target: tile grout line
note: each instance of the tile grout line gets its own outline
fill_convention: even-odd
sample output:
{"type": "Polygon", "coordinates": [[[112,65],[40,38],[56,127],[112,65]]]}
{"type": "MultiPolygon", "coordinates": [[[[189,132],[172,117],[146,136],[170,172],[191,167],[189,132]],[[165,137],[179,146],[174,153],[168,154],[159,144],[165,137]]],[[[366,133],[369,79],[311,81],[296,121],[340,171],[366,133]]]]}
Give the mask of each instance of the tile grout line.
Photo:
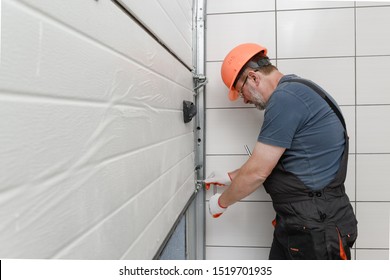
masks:
{"type": "MultiPolygon", "coordinates": [[[[356,0],[354,3],[354,51],[354,84],[355,88],[354,91],[355,105],[354,103],[355,111],[355,154],[357,154],[357,127],[358,129],[357,122],[357,64],[356,66],[357,61],[356,54],[357,54],[356,50],[357,46],[357,35],[356,28],[357,30],[356,9],[356,0]]],[[[356,156],[355,159],[355,198],[356,196],[356,178],[357,180],[356,173],[356,156]]]]}

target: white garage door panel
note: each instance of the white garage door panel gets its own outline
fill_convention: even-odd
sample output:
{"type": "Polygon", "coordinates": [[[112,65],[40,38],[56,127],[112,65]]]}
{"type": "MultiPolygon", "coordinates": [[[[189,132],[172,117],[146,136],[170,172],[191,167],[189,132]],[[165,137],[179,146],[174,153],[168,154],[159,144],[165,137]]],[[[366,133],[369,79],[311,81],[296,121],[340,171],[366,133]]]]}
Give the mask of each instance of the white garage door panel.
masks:
{"type": "MultiPolygon", "coordinates": [[[[3,129],[0,148],[1,185],[3,189],[0,210],[2,223],[0,238],[0,257],[51,257],[53,252],[64,244],[87,229],[141,191],[159,177],[193,153],[193,134],[189,133],[155,145],[99,163],[91,164],[93,156],[105,147],[88,142],[94,132],[91,128],[92,120],[97,117],[93,110],[80,107],[71,108],[42,105],[14,104],[1,100],[1,120],[13,121],[7,116],[12,115],[17,116],[15,122],[6,124],[0,120],[0,125],[3,129]],[[45,111],[45,106],[52,108],[45,111]],[[32,112],[31,107],[37,109],[32,112]],[[13,141],[12,145],[6,141],[13,141]],[[26,121],[28,117],[32,122],[26,121]]],[[[189,172],[193,171],[193,166],[182,166],[189,172]]],[[[100,136],[98,142],[104,140],[105,136],[100,136]]],[[[131,142],[130,138],[126,136],[125,141],[131,142]]]]}
{"type": "Polygon", "coordinates": [[[138,1],[128,0],[118,0],[126,7],[154,34],[160,39],[186,63],[186,65],[192,68],[192,26],[189,25],[178,4],[177,1],[151,0],[138,1]]]}
{"type": "Polygon", "coordinates": [[[153,72],[129,59],[102,46],[91,40],[86,40],[71,30],[65,30],[53,21],[42,21],[37,15],[10,5],[4,5],[3,29],[2,66],[0,70],[0,88],[13,91],[24,92],[30,91],[35,94],[48,95],[55,97],[63,96],[68,98],[85,99],[115,103],[123,103],[141,105],[147,102],[149,106],[156,106],[160,108],[171,108],[182,109],[182,99],[192,100],[192,91],[187,89],[192,87],[191,73],[181,66],[164,71],[170,74],[168,76],[185,71],[187,77],[179,84],[169,80],[157,73],[153,72]],[[186,83],[186,88],[181,85],[186,83]]]}
{"type": "Polygon", "coordinates": [[[148,186],[138,195],[131,199],[84,235],[56,254],[55,258],[80,259],[78,258],[97,259],[107,258],[112,259],[127,258],[134,259],[151,259],[154,255],[165,238],[180,211],[184,206],[194,190],[194,173],[183,172],[183,166],[187,167],[186,170],[190,170],[193,165],[193,154],[183,160],[157,180],[148,186]]]}
{"type": "MultiPolygon", "coordinates": [[[[158,112],[148,115],[146,110],[128,107],[107,109],[84,106],[66,106],[58,104],[42,103],[42,104],[11,102],[1,98],[0,124],[2,128],[1,149],[5,175],[0,179],[6,184],[1,187],[6,188],[48,176],[72,167],[76,168],[124,154],[186,134],[192,134],[192,127],[182,125],[182,117],[180,112],[158,112]],[[20,175],[21,170],[26,170],[20,175]]],[[[185,144],[192,146],[192,141],[185,144]]],[[[156,157],[162,156],[159,153],[156,157]]]]}
{"type": "MultiPolygon", "coordinates": [[[[127,15],[122,11],[110,0],[94,1],[88,1],[70,0],[66,1],[58,0],[18,0],[42,12],[46,20],[42,20],[42,14],[33,10],[26,9],[25,12],[32,13],[43,22],[55,18],[54,22],[60,21],[66,26],[80,34],[85,39],[89,38],[106,46],[113,51],[122,54],[147,68],[159,73],[164,76],[190,89],[192,88],[192,74],[176,59],[170,54],[127,15]]],[[[12,3],[12,6],[22,7],[25,5],[19,5],[13,1],[3,1],[4,10],[12,3]]],[[[3,10],[3,15],[7,15],[8,11],[3,10]]],[[[23,43],[22,47],[26,47],[23,43]]]]}
{"type": "MultiPolygon", "coordinates": [[[[192,44],[192,7],[187,7],[186,11],[183,10],[181,2],[185,2],[182,0],[157,0],[158,4],[168,16],[180,33],[186,42],[191,48],[192,44]]],[[[146,2],[151,0],[147,0],[146,2]]],[[[175,39],[178,40],[178,38],[175,39]]],[[[131,1],[134,2],[136,1],[131,1]]],[[[146,10],[148,9],[143,9],[146,10]]]]}
{"type": "Polygon", "coordinates": [[[192,73],[147,34],[124,13],[110,1],[49,1],[45,0],[17,1],[4,0],[2,4],[2,66],[0,72],[0,198],[0,258],[77,258],[86,259],[135,258],[140,255],[144,258],[152,258],[158,249],[194,190],[194,146],[193,123],[183,124],[182,100],[193,100],[192,73]]]}
{"type": "MultiPolygon", "coordinates": [[[[99,134],[103,132],[97,130],[94,136],[99,138],[92,142],[96,148],[102,148],[96,154],[95,160],[101,160],[149,146],[187,133],[191,133],[192,126],[183,126],[182,112],[161,112],[157,110],[152,114],[146,110],[135,110],[123,108],[123,109],[114,110],[110,114],[98,127],[105,132],[103,135],[99,134]]],[[[191,145],[193,143],[186,143],[191,145]]]]}
{"type": "Polygon", "coordinates": [[[178,216],[178,214],[185,206],[186,202],[193,192],[194,180],[194,176],[190,175],[188,179],[167,204],[162,208],[160,213],[155,217],[142,234],[144,238],[140,239],[137,239],[122,257],[122,259],[149,259],[159,247],[171,228],[171,226],[178,216]]]}
{"type": "Polygon", "coordinates": [[[39,99],[29,102],[17,102],[13,96],[10,100],[0,94],[0,124],[2,137],[0,137],[1,187],[3,189],[26,184],[35,181],[43,180],[67,169],[71,166],[83,166],[87,164],[99,149],[97,144],[90,141],[99,126],[99,120],[102,116],[102,111],[92,107],[74,106],[65,106],[61,104],[39,103],[39,99]]]}
{"type": "MultiPolygon", "coordinates": [[[[176,2],[180,7],[182,11],[182,12],[186,18],[187,21],[190,25],[192,29],[193,12],[192,14],[193,8],[193,0],[188,0],[186,1],[180,0],[176,2]]],[[[171,1],[169,0],[168,0],[169,2],[171,1]]]]}

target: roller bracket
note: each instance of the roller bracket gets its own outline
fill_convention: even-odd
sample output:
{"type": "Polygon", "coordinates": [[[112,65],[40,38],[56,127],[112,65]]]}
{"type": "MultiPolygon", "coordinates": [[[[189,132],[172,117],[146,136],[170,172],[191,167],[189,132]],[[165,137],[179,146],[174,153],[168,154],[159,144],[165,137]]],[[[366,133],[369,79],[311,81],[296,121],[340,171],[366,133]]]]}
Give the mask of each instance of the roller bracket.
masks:
{"type": "Polygon", "coordinates": [[[196,85],[193,90],[196,92],[199,89],[204,86],[208,83],[208,81],[206,77],[207,76],[195,74],[194,73],[193,78],[194,82],[196,85]]]}
{"type": "Polygon", "coordinates": [[[196,115],[197,111],[197,109],[193,102],[184,100],[183,103],[183,109],[184,123],[186,123],[190,122],[195,115],[196,115]]]}

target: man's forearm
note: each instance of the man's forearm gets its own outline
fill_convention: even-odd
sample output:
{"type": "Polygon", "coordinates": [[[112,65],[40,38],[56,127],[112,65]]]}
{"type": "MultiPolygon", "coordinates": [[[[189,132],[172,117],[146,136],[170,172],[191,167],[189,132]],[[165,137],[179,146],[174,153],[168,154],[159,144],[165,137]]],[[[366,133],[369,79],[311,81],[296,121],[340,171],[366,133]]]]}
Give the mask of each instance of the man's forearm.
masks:
{"type": "Polygon", "coordinates": [[[236,177],[238,174],[240,170],[240,169],[240,168],[233,171],[228,172],[228,174],[231,180],[233,181],[236,177]]]}
{"type": "Polygon", "coordinates": [[[227,207],[249,195],[262,185],[268,176],[269,176],[284,152],[287,148],[269,145],[259,142],[257,142],[250,157],[244,165],[239,169],[229,173],[230,181],[231,179],[230,186],[220,196],[218,193],[218,207],[222,209],[227,207]]]}
{"type": "Polygon", "coordinates": [[[222,206],[227,207],[244,198],[249,195],[262,185],[261,184],[266,180],[254,173],[248,172],[248,170],[244,168],[235,171],[231,173],[232,182],[229,188],[225,190],[222,194],[220,198],[220,202],[222,206]]]}

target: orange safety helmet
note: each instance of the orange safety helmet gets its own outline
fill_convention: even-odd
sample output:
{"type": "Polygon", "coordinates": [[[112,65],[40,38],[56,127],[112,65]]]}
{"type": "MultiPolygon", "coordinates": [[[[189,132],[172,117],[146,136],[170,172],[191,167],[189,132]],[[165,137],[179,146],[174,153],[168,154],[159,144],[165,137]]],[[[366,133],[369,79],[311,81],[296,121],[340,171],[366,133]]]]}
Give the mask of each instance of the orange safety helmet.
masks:
{"type": "Polygon", "coordinates": [[[238,91],[233,86],[236,79],[239,73],[244,66],[252,57],[261,52],[267,55],[267,49],[261,45],[249,43],[239,45],[230,51],[225,58],[222,65],[221,70],[221,75],[223,80],[225,84],[230,90],[228,96],[231,101],[238,99],[239,95],[238,91]]]}

